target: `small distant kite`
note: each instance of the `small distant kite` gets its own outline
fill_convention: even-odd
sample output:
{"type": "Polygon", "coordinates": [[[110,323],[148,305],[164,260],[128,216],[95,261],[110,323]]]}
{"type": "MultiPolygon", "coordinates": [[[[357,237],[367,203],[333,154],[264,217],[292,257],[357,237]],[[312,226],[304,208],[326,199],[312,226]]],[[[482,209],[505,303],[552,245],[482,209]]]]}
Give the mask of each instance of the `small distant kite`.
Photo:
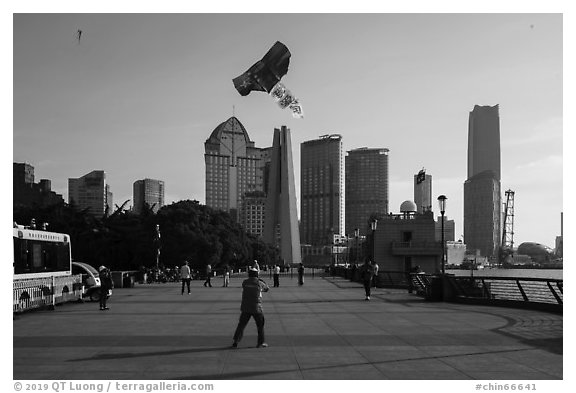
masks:
{"type": "Polygon", "coordinates": [[[80,43],[82,34],[82,30],[78,29],[77,31],[77,35],[76,33],[78,43],[80,43]]]}
{"type": "Polygon", "coordinates": [[[302,107],[297,99],[280,81],[283,76],[287,74],[291,54],[287,47],[278,40],[263,58],[250,67],[247,71],[238,77],[233,79],[234,86],[242,96],[246,96],[252,91],[264,91],[270,94],[277,103],[281,109],[289,108],[292,112],[293,117],[299,118],[303,117],[302,107]]]}

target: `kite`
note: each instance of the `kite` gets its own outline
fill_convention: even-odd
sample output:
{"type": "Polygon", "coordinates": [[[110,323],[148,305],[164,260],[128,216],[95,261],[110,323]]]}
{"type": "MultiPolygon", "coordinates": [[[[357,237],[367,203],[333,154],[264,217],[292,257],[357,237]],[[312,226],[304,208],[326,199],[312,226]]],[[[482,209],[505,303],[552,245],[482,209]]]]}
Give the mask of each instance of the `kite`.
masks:
{"type": "Polygon", "coordinates": [[[78,43],[80,43],[82,32],[82,30],[78,29],[77,32],[77,37],[78,43]]]}
{"type": "Polygon", "coordinates": [[[246,96],[252,91],[264,91],[270,94],[281,109],[289,108],[292,112],[293,117],[299,118],[303,118],[303,111],[298,99],[280,81],[283,76],[287,74],[291,54],[287,47],[278,40],[264,56],[264,57],[253,65],[245,72],[241,75],[233,79],[234,86],[241,95],[246,96]]]}

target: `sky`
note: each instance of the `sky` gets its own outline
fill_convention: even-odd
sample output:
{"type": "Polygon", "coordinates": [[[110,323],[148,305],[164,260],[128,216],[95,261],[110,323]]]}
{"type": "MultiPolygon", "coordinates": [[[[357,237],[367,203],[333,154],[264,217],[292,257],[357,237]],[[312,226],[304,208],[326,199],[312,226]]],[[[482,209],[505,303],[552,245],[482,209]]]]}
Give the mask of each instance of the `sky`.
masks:
{"type": "Polygon", "coordinates": [[[13,162],[26,162],[35,167],[35,181],[51,179],[53,190],[68,200],[67,179],[80,177],[94,170],[104,170],[117,206],[132,198],[133,181],[149,177],[165,181],[167,203],[190,198],[205,203],[204,142],[216,127],[235,114],[257,147],[271,147],[274,128],[286,125],[291,131],[298,203],[300,199],[300,143],[327,134],[342,134],[345,151],[363,147],[389,148],[389,191],[391,212],[398,213],[401,202],[413,199],[413,176],[423,167],[432,178],[433,199],[442,194],[447,196],[446,216],[456,221],[456,240],[463,234],[463,185],[467,175],[468,115],[475,105],[500,105],[502,197],[507,189],[515,191],[514,243],[538,242],[554,248],[555,237],[560,235],[563,198],[563,18],[561,13],[419,13],[261,14],[241,13],[216,14],[178,13],[173,14],[15,13],[13,17],[13,162]],[[281,110],[265,92],[254,92],[242,98],[231,82],[265,54],[277,40],[285,44],[292,53],[288,74],[281,80],[303,104],[304,119],[294,119],[288,110],[281,110]],[[77,29],[82,29],[81,41],[77,40],[77,29]]]}

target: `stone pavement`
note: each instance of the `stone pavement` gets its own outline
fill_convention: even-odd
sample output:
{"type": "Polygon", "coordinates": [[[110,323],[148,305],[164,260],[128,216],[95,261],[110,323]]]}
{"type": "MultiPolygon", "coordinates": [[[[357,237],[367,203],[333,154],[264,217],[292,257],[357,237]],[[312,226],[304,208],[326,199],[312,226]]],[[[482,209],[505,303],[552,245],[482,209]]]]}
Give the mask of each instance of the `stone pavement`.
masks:
{"type": "Polygon", "coordinates": [[[179,283],[138,285],[133,288],[115,289],[107,311],[99,311],[98,303],[70,303],[59,306],[53,311],[35,311],[19,315],[13,319],[13,379],[18,380],[148,380],[191,379],[354,380],[561,380],[563,376],[563,316],[538,311],[426,301],[403,290],[375,289],[371,301],[365,301],[361,285],[338,278],[306,277],[305,285],[299,288],[295,278],[283,277],[279,288],[272,288],[264,296],[267,348],[256,348],[256,330],[254,322],[250,321],[238,349],[228,349],[240,313],[241,277],[232,278],[230,287],[222,288],[220,279],[213,281],[214,288],[204,288],[201,281],[192,281],[192,294],[181,296],[179,283]]]}

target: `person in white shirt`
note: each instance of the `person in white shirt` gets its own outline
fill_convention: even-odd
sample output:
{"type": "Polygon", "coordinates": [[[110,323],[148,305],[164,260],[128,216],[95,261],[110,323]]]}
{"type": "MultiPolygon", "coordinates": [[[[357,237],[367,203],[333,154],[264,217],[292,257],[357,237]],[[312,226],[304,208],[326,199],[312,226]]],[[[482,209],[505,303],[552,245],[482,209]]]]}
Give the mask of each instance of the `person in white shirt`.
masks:
{"type": "Polygon", "coordinates": [[[280,268],[278,264],[277,263],[274,267],[273,276],[273,287],[279,287],[279,282],[280,268]]]}
{"type": "Polygon", "coordinates": [[[188,261],[185,261],[185,264],[181,267],[180,272],[181,279],[182,281],[182,286],[181,293],[183,296],[184,292],[185,286],[187,286],[188,293],[190,296],[190,290],[191,272],[188,261]]]}

